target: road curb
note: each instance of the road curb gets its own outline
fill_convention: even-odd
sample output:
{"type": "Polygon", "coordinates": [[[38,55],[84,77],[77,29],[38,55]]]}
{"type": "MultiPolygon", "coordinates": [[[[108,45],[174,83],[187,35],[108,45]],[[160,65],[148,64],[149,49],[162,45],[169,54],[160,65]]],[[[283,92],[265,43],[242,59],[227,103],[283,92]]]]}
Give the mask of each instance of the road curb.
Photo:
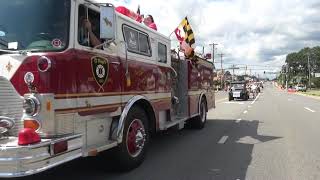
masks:
{"type": "Polygon", "coordinates": [[[312,98],[318,100],[320,100],[320,97],[311,95],[308,95],[300,93],[294,93],[298,95],[307,97],[312,98]]]}

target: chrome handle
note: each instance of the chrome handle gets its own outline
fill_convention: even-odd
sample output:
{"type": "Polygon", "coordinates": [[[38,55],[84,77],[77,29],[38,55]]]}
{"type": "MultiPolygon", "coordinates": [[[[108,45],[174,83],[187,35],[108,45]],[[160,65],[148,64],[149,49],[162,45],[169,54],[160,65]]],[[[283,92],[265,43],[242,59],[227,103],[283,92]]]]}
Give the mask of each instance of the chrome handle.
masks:
{"type": "Polygon", "coordinates": [[[109,64],[120,65],[120,62],[112,62],[109,64]]]}
{"type": "Polygon", "coordinates": [[[178,75],[175,69],[171,67],[169,67],[172,71],[174,74],[174,78],[177,78],[178,75]]]}
{"type": "Polygon", "coordinates": [[[2,116],[0,116],[0,127],[8,129],[12,129],[15,125],[15,123],[14,119],[2,116]]]}
{"type": "Polygon", "coordinates": [[[126,69],[125,75],[128,76],[129,73],[128,68],[128,46],[126,42],[124,41],[119,42],[122,43],[123,43],[125,47],[125,55],[126,69]]]}

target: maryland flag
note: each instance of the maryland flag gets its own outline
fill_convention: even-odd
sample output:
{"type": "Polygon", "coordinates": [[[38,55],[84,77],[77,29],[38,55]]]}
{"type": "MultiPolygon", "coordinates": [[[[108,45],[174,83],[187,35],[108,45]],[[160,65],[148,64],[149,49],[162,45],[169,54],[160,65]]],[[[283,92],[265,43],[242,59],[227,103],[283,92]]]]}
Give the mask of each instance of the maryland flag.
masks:
{"type": "Polygon", "coordinates": [[[194,56],[194,50],[193,46],[195,43],[195,41],[194,34],[190,25],[187,17],[185,17],[180,24],[175,30],[174,33],[175,31],[176,36],[180,43],[181,49],[184,50],[186,57],[189,58],[194,56]]]}

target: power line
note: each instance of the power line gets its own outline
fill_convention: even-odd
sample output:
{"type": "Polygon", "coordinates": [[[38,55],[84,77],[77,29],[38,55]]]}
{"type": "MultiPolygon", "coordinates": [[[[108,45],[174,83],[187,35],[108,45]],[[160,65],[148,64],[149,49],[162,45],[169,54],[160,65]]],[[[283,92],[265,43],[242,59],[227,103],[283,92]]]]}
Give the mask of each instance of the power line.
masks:
{"type": "Polygon", "coordinates": [[[244,64],[230,63],[224,63],[222,64],[231,65],[238,65],[249,66],[264,67],[271,67],[269,68],[274,67],[283,67],[279,65],[280,66],[272,65],[260,65],[248,64],[244,64]]]}
{"type": "MultiPolygon", "coordinates": [[[[269,68],[249,68],[252,70],[273,70],[275,69],[269,68]]],[[[247,71],[246,67],[239,67],[242,69],[246,69],[247,71]]]]}
{"type": "MultiPolygon", "coordinates": [[[[250,70],[261,71],[270,71],[270,69],[252,69],[250,70]]],[[[280,71],[280,70],[279,69],[279,71],[280,71]]]]}
{"type": "MultiPolygon", "coordinates": [[[[253,70],[264,70],[269,71],[274,69],[272,67],[258,68],[260,67],[254,68],[248,68],[248,66],[242,66],[244,67],[239,66],[241,67],[237,66],[237,69],[244,69],[245,71],[245,73],[248,69],[253,70]]],[[[233,65],[227,68],[223,68],[226,69],[232,69],[236,66],[235,65],[234,63],[233,65]]]]}

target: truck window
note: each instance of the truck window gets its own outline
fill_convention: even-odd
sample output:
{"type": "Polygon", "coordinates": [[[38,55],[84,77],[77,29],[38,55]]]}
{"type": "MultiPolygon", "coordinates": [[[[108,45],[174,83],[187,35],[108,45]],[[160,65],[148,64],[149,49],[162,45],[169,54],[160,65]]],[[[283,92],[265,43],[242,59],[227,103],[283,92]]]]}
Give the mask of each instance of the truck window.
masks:
{"type": "Polygon", "coordinates": [[[168,62],[167,61],[167,49],[166,45],[162,44],[163,43],[158,43],[158,61],[164,63],[168,62]]]}
{"type": "Polygon", "coordinates": [[[70,12],[71,0],[57,0],[53,1],[33,0],[24,1],[22,0],[12,0],[8,1],[1,1],[0,10],[0,49],[21,50],[29,50],[42,52],[53,51],[61,51],[67,48],[69,43],[70,12]],[[12,41],[14,45],[9,48],[8,44],[12,41]]]}
{"type": "Polygon", "coordinates": [[[83,5],[80,5],[79,7],[78,26],[78,40],[79,44],[83,46],[87,46],[94,47],[96,44],[89,43],[89,39],[94,37],[90,37],[90,35],[88,39],[88,32],[86,28],[84,23],[87,18],[87,12],[88,14],[88,19],[91,24],[91,28],[93,33],[96,37],[97,38],[99,38],[100,34],[100,13],[93,10],[89,8],[87,11],[87,7],[83,5]]]}
{"type": "Polygon", "coordinates": [[[140,51],[141,53],[150,54],[149,51],[149,45],[148,36],[144,34],[139,33],[141,34],[139,34],[139,39],[140,51]]]}
{"type": "Polygon", "coordinates": [[[128,50],[131,51],[135,52],[139,52],[138,41],[138,32],[130,28],[126,27],[124,27],[124,30],[125,40],[128,46],[128,50]]]}
{"type": "Polygon", "coordinates": [[[123,29],[124,37],[126,42],[128,46],[128,50],[131,52],[147,56],[151,56],[151,50],[149,42],[149,37],[147,34],[132,28],[128,27],[129,26],[124,26],[123,29]]]}

